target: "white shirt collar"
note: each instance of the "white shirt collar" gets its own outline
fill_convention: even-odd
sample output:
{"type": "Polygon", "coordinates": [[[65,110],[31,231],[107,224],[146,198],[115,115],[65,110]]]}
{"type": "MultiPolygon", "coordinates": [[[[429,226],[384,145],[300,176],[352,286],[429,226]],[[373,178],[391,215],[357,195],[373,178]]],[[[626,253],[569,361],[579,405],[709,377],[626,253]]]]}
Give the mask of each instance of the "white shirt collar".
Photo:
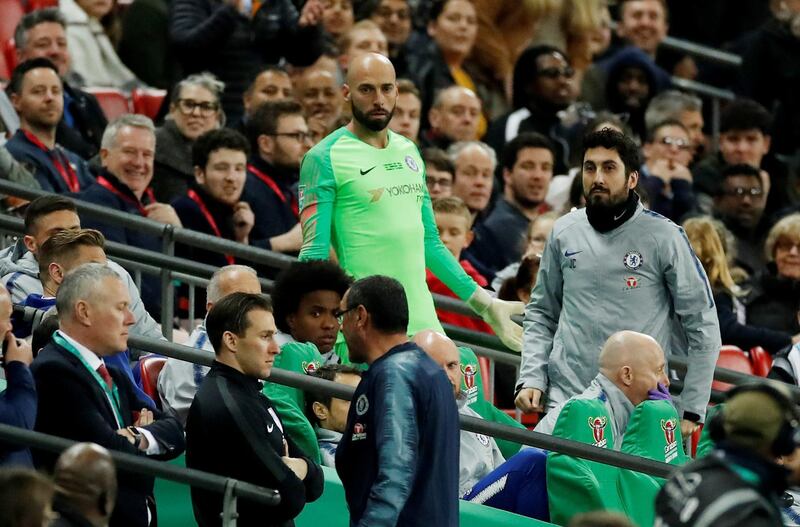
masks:
{"type": "Polygon", "coordinates": [[[76,349],[87,364],[95,371],[99,368],[101,364],[104,364],[101,358],[84,346],[72,338],[62,331],[58,330],[58,334],[68,342],[76,349]]]}

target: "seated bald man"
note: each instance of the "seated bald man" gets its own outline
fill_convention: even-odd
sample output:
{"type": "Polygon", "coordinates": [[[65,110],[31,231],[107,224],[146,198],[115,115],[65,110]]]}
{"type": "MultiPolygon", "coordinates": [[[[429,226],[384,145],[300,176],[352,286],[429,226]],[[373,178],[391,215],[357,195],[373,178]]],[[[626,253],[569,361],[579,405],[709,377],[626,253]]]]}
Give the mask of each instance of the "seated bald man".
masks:
{"type": "Polygon", "coordinates": [[[50,527],[67,527],[76,526],[99,527],[107,526],[116,501],[117,487],[116,468],[108,450],[94,443],[78,443],[65,450],[59,457],[54,468],[53,479],[55,486],[55,493],[53,501],[53,509],[61,517],[50,527]]]}
{"type": "MultiPolygon", "coordinates": [[[[459,473],[459,497],[464,500],[485,505],[541,520],[549,520],[549,515],[545,476],[546,452],[535,448],[523,449],[506,461],[493,437],[461,429],[460,434],[459,473]]],[[[431,357],[433,361],[443,367],[452,386],[459,410],[459,414],[482,419],[480,415],[467,405],[467,397],[461,390],[462,373],[459,350],[451,339],[440,333],[430,330],[424,330],[416,333],[412,340],[431,357]]]]}
{"type": "Polygon", "coordinates": [[[611,335],[604,345],[599,357],[599,372],[585,391],[552,409],[536,426],[535,431],[548,434],[552,434],[562,408],[572,399],[598,399],[603,401],[611,419],[615,451],[621,447],[624,434],[627,428],[629,418],[635,406],[646,400],[659,400],[670,399],[668,390],[669,382],[663,350],[656,340],[647,335],[632,331],[621,331],[611,335]]]}

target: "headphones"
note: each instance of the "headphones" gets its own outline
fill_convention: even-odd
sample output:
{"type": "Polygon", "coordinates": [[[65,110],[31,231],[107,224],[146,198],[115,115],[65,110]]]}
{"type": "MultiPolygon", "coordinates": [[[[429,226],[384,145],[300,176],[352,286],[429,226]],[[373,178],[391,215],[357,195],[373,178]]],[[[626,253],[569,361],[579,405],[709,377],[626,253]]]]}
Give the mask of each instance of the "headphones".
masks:
{"type": "MultiPolygon", "coordinates": [[[[778,403],[784,412],[784,418],[777,435],[770,446],[771,453],[776,457],[787,456],[794,452],[800,445],[800,413],[791,399],[777,388],[766,382],[759,382],[737,386],[727,392],[727,400],[739,394],[750,392],[758,392],[766,394],[778,403]]],[[[716,443],[726,438],[726,432],[724,426],[724,411],[720,411],[714,415],[707,425],[710,438],[716,443]]]]}

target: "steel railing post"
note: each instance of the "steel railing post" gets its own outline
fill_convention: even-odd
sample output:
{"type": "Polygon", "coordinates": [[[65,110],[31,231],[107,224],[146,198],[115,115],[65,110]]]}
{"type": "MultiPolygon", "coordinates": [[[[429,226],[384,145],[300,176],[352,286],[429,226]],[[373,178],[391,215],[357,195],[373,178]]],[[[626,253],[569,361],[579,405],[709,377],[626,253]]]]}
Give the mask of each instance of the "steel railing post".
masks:
{"type": "MultiPolygon", "coordinates": [[[[162,333],[168,340],[172,340],[173,330],[174,306],[175,293],[171,270],[165,267],[162,267],[160,278],[161,278],[161,317],[162,333]]],[[[165,225],[162,238],[162,254],[172,257],[175,251],[174,228],[172,225],[165,225]]]]}

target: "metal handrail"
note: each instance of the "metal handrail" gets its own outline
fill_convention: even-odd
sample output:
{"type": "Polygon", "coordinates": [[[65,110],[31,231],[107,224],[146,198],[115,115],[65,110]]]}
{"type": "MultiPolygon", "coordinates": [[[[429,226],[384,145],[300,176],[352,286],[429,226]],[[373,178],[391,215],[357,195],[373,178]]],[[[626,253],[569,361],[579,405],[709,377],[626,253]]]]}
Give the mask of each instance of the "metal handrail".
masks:
{"type": "MultiPolygon", "coordinates": [[[[224,254],[230,254],[259,264],[263,264],[278,268],[285,268],[292,264],[296,259],[289,256],[259,248],[242,244],[221,238],[200,233],[184,228],[176,228],[139,216],[111,209],[69,196],[75,203],[79,212],[86,213],[90,216],[119,225],[124,225],[128,228],[135,228],[156,236],[163,237],[171,230],[175,242],[181,243],[194,247],[199,247],[224,254]]],[[[0,179],[0,193],[31,200],[38,197],[54,195],[53,193],[40,190],[31,189],[19,184],[0,179]]]]}
{"type": "MultiPolygon", "coordinates": [[[[579,442],[521,429],[467,416],[459,416],[462,429],[552,451],[556,451],[570,455],[648,474],[658,477],[665,477],[675,468],[668,464],[589,445],[579,442]]],[[[351,400],[355,388],[350,386],[278,368],[272,368],[269,381],[305,390],[314,389],[344,400],[351,400]]],[[[178,344],[142,337],[129,336],[129,344],[139,349],[177,359],[209,366],[213,363],[214,358],[213,354],[178,344]]]]}
{"type": "MultiPolygon", "coordinates": [[[[684,52],[693,56],[718,64],[735,67],[740,67],[742,64],[742,56],[733,53],[724,51],[687,40],[669,36],[667,36],[659,43],[666,48],[684,52]]],[[[614,20],[609,23],[611,30],[616,30],[618,22],[614,20]]]]}
{"type": "Polygon", "coordinates": [[[741,56],[733,53],[724,51],[686,40],[668,36],[666,36],[661,43],[665,48],[681,51],[714,63],[735,67],[741,67],[743,60],[741,56]]]}
{"type": "MultiPolygon", "coordinates": [[[[110,455],[118,468],[125,471],[154,476],[164,479],[181,483],[205,490],[222,494],[232,479],[199,470],[181,467],[114,450],[109,450],[110,455]]],[[[0,423],[0,440],[5,443],[58,453],[78,443],[78,442],[0,423]]],[[[271,506],[280,504],[280,496],[279,491],[236,480],[236,484],[233,493],[238,497],[271,506]]]]}

